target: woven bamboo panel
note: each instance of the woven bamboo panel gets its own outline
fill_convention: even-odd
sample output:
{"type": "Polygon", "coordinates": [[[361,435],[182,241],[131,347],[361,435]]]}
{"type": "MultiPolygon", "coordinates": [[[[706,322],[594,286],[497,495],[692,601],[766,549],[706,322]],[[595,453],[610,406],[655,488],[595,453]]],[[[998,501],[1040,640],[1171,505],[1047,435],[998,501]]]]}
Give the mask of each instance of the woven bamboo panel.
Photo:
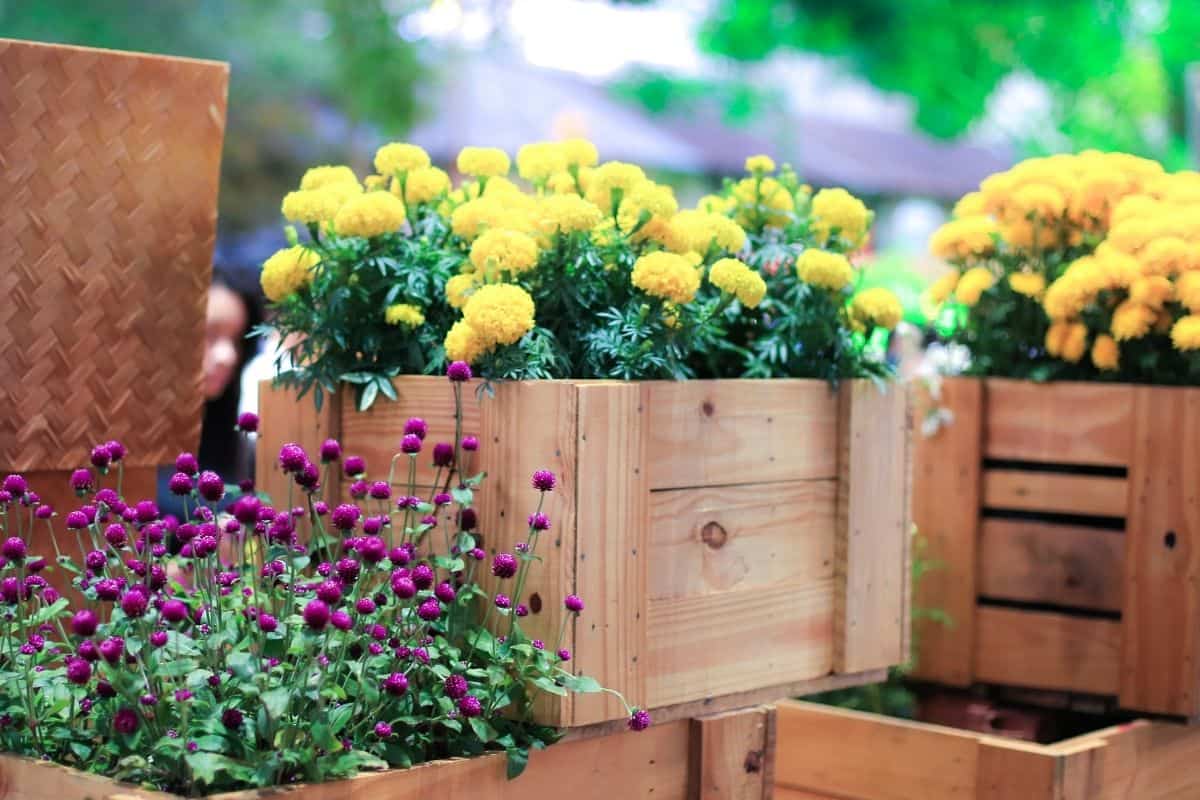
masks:
{"type": "Polygon", "coordinates": [[[63,469],[79,465],[89,446],[104,437],[117,437],[129,447],[131,464],[160,464],[197,445],[202,408],[201,379],[207,293],[215,235],[219,163],[226,115],[227,64],[0,39],[0,242],[0,465],[7,469],[63,469]]]}

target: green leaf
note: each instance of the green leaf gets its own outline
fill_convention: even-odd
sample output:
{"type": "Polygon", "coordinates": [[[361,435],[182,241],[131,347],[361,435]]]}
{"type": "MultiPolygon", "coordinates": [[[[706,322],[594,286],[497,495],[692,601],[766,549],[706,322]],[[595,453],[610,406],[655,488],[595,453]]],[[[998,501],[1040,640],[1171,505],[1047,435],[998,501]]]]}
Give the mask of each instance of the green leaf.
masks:
{"type": "Polygon", "coordinates": [[[521,775],[527,767],[529,758],[529,752],[528,748],[520,747],[507,748],[507,762],[506,775],[509,780],[515,779],[521,775]]]}
{"type": "Polygon", "coordinates": [[[470,507],[473,503],[473,494],[472,490],[468,488],[457,487],[451,490],[451,494],[455,502],[464,507],[470,507]]]}
{"type": "Polygon", "coordinates": [[[567,674],[559,675],[559,680],[565,688],[573,692],[580,693],[594,693],[603,691],[603,687],[593,678],[583,675],[578,676],[567,674]]]}
{"type": "Polygon", "coordinates": [[[473,717],[469,719],[469,725],[476,736],[481,742],[486,743],[494,740],[498,735],[496,730],[488,723],[483,719],[479,717],[473,717]]]}
{"type": "Polygon", "coordinates": [[[228,774],[231,770],[235,770],[239,765],[230,758],[214,753],[202,751],[188,754],[184,757],[196,781],[210,785],[214,783],[218,774],[223,772],[228,774]]]}
{"type": "Polygon", "coordinates": [[[531,681],[534,685],[543,690],[559,696],[567,696],[568,690],[551,679],[545,676],[540,676],[531,681]]]}
{"type": "Polygon", "coordinates": [[[331,734],[335,736],[341,731],[350,720],[354,709],[354,704],[348,703],[333,709],[329,713],[329,724],[331,734]]]}
{"type": "Polygon", "coordinates": [[[377,383],[368,383],[361,391],[358,405],[359,411],[365,411],[369,409],[376,399],[379,389],[377,383]]]}
{"type": "Polygon", "coordinates": [[[292,690],[288,687],[280,687],[268,691],[262,695],[261,699],[267,711],[271,717],[277,720],[283,717],[285,713],[292,696],[292,690]]]}
{"type": "Polygon", "coordinates": [[[227,666],[233,670],[235,676],[242,680],[251,680],[256,671],[255,666],[257,659],[255,655],[251,653],[242,651],[230,653],[226,660],[227,666]]]}

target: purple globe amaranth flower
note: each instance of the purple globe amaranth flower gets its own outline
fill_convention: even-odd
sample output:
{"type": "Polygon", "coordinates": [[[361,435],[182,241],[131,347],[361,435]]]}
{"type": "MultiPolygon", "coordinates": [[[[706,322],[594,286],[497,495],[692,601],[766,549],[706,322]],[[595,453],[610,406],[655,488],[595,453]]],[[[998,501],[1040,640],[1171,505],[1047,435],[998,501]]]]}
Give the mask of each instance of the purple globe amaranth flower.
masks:
{"type": "Polygon", "coordinates": [[[46,604],[51,605],[59,599],[60,595],[58,591],[52,587],[46,587],[42,593],[43,598],[46,604]]]}
{"type": "Polygon", "coordinates": [[[117,522],[106,527],[104,533],[104,537],[107,543],[115,548],[119,548],[124,547],[128,539],[128,535],[125,527],[117,522]]]}
{"type": "Polygon", "coordinates": [[[123,444],[115,440],[111,440],[104,445],[109,452],[112,462],[119,462],[126,456],[127,450],[123,444]]]}
{"type": "Polygon", "coordinates": [[[92,668],[89,662],[81,658],[77,659],[71,659],[68,663],[66,669],[66,676],[69,682],[78,685],[84,685],[89,681],[92,675],[92,668]]]}
{"type": "Polygon", "coordinates": [[[23,561],[27,554],[27,548],[24,540],[18,537],[8,537],[0,547],[0,555],[12,562],[19,563],[23,561]]]}
{"type": "Polygon", "coordinates": [[[313,503],[313,512],[319,517],[325,517],[329,512],[329,508],[326,502],[318,500],[313,503]]]}
{"type": "Polygon", "coordinates": [[[396,506],[399,510],[412,509],[418,508],[421,504],[420,498],[413,496],[401,496],[397,499],[396,506]]]}
{"type": "Polygon", "coordinates": [[[95,573],[99,573],[107,565],[107,557],[102,551],[94,550],[89,552],[85,555],[84,562],[86,567],[95,573]]]}
{"type": "Polygon", "coordinates": [[[331,624],[337,629],[343,631],[349,631],[353,626],[353,619],[345,610],[337,610],[331,615],[330,620],[331,624]]]}
{"type": "Polygon", "coordinates": [[[506,595],[501,593],[495,595],[494,602],[496,607],[502,609],[508,609],[511,605],[511,599],[506,595]]]}
{"type": "Polygon", "coordinates": [[[514,610],[515,615],[522,618],[528,616],[529,612],[528,606],[524,604],[517,604],[514,610]]]}
{"type": "Polygon", "coordinates": [[[544,531],[550,529],[551,525],[549,517],[545,513],[537,512],[529,516],[528,521],[530,528],[536,531],[544,531]]]}
{"type": "Polygon", "coordinates": [[[363,532],[369,536],[373,536],[379,533],[384,526],[386,518],[379,516],[366,517],[363,521],[363,532]]]}
{"type": "Polygon", "coordinates": [[[420,524],[426,526],[430,528],[436,527],[438,521],[436,516],[432,515],[426,515],[420,520],[420,524]]]}
{"type": "Polygon", "coordinates": [[[468,363],[464,361],[452,361],[447,368],[447,376],[450,381],[459,383],[471,380],[472,376],[472,372],[468,363]]]}
{"type": "Polygon", "coordinates": [[[369,493],[372,498],[382,500],[390,499],[391,493],[391,489],[386,481],[376,481],[369,486],[369,493]]]}
{"type": "Polygon", "coordinates": [[[651,724],[651,718],[649,712],[643,709],[635,709],[632,713],[627,723],[630,730],[635,731],[645,731],[651,724]]]}
{"type": "Polygon", "coordinates": [[[120,637],[111,637],[101,642],[99,646],[99,651],[102,658],[110,664],[115,664],[119,662],[124,652],[124,640],[120,637]]]}
{"type": "Polygon", "coordinates": [[[383,539],[376,536],[369,536],[364,538],[357,548],[357,552],[362,556],[363,560],[370,564],[376,564],[383,560],[387,555],[387,546],[383,539]]]}
{"type": "Polygon", "coordinates": [[[564,605],[567,610],[576,613],[580,613],[584,608],[584,604],[581,598],[572,594],[565,597],[564,601],[564,605]]]}
{"type": "Polygon", "coordinates": [[[454,457],[454,449],[453,445],[446,443],[436,443],[433,449],[432,456],[434,465],[438,467],[448,467],[453,463],[454,457]]]}
{"type": "Polygon", "coordinates": [[[281,448],[279,454],[279,463],[282,470],[286,473],[290,473],[295,472],[303,468],[304,464],[308,462],[307,456],[303,448],[298,443],[286,443],[281,448]]]}
{"type": "Polygon", "coordinates": [[[364,459],[360,456],[348,456],[343,463],[343,470],[346,477],[355,478],[366,472],[366,464],[364,459]]]}
{"type": "Polygon", "coordinates": [[[539,639],[535,639],[531,641],[531,646],[539,650],[544,650],[545,646],[543,641],[539,639]]]}
{"type": "Polygon", "coordinates": [[[345,583],[354,583],[359,577],[361,566],[359,562],[351,558],[343,558],[338,561],[335,567],[338,577],[345,583]]]}
{"type": "Polygon", "coordinates": [[[403,431],[404,435],[416,435],[419,439],[424,440],[428,432],[428,425],[422,418],[413,417],[406,421],[403,431]]]}
{"type": "Polygon", "coordinates": [[[560,648],[557,652],[558,657],[561,662],[566,662],[570,661],[571,657],[571,653],[569,649],[565,648],[560,648]]]}
{"type": "Polygon", "coordinates": [[[115,601],[120,597],[121,589],[121,584],[114,579],[106,578],[98,581],[94,586],[98,598],[105,601],[115,601]]]}
{"type": "Polygon", "coordinates": [[[369,491],[369,486],[365,481],[360,479],[353,482],[348,489],[349,493],[352,498],[357,500],[365,498],[369,491]]]}
{"type": "Polygon", "coordinates": [[[93,476],[89,469],[77,469],[70,475],[70,484],[77,494],[82,495],[93,488],[93,476]]]}
{"type": "Polygon", "coordinates": [[[409,550],[401,546],[391,548],[388,553],[388,558],[391,563],[396,566],[403,566],[409,563],[411,556],[409,550]]]}
{"type": "Polygon", "coordinates": [[[316,593],[317,598],[328,604],[334,604],[341,600],[343,593],[341,583],[335,580],[328,580],[321,583],[317,586],[316,593]]]}
{"type": "Polygon", "coordinates": [[[89,524],[85,513],[79,510],[69,512],[66,518],[66,525],[68,529],[75,530],[81,530],[86,528],[89,524]]]}
{"type": "Polygon", "coordinates": [[[76,652],[79,657],[89,662],[94,662],[99,660],[101,656],[95,642],[89,639],[80,643],[76,652]]]}
{"type": "Polygon", "coordinates": [[[461,446],[464,451],[470,452],[474,452],[478,450],[479,444],[478,438],[472,435],[464,436],[461,442],[461,446]]]}
{"type": "Polygon", "coordinates": [[[418,616],[423,620],[432,622],[436,620],[441,616],[442,610],[439,601],[435,598],[429,598],[420,604],[417,611],[418,616]]]}
{"type": "Polygon", "coordinates": [[[135,710],[127,707],[123,707],[116,712],[113,717],[113,727],[118,733],[127,734],[131,734],[135,732],[139,726],[140,718],[135,710]]]}
{"type": "Polygon", "coordinates": [[[11,496],[19,498],[27,492],[28,488],[27,480],[20,474],[13,473],[6,476],[2,484],[3,490],[9,492],[11,496]]]}
{"type": "Polygon", "coordinates": [[[210,502],[218,502],[224,497],[225,491],[224,482],[218,474],[212,471],[204,471],[199,476],[197,483],[198,491],[201,497],[210,502]]]}
{"type": "Polygon", "coordinates": [[[163,647],[169,642],[168,632],[159,630],[151,633],[149,637],[149,640],[152,646],[159,648],[163,647]]]}
{"type": "Polygon", "coordinates": [[[312,461],[307,461],[303,467],[295,473],[295,481],[297,485],[311,492],[319,488],[320,482],[320,475],[319,468],[312,461]]]}
{"type": "Polygon", "coordinates": [[[469,685],[466,679],[462,675],[452,674],[447,677],[444,681],[444,688],[446,696],[454,700],[460,699],[468,693],[469,689],[469,685]]]}
{"type": "Polygon", "coordinates": [[[364,615],[368,615],[374,613],[377,607],[373,599],[367,597],[363,597],[356,601],[355,608],[358,613],[364,615]]]}
{"type": "Polygon", "coordinates": [[[368,632],[371,637],[372,638],[378,641],[382,641],[388,638],[388,631],[386,627],[380,624],[375,624],[368,627],[368,632]]]}
{"type": "Polygon", "coordinates": [[[485,551],[482,548],[476,547],[470,550],[469,554],[473,559],[477,561],[481,561],[485,559],[486,555],[485,551]]]}
{"type": "Polygon", "coordinates": [[[323,630],[329,622],[331,614],[328,605],[319,599],[315,599],[308,602],[303,609],[303,618],[306,624],[315,630],[323,630]]]}
{"type": "Polygon", "coordinates": [[[342,451],[340,444],[336,439],[329,438],[322,443],[319,450],[320,456],[320,460],[324,463],[335,462],[341,457],[342,451]]]}
{"type": "Polygon", "coordinates": [[[334,527],[343,531],[348,531],[353,529],[361,516],[361,511],[356,505],[350,504],[340,504],[333,511],[331,515],[331,522],[334,527]]]}
{"type": "Polygon", "coordinates": [[[195,476],[199,471],[199,463],[197,458],[193,453],[187,452],[182,452],[176,457],[175,464],[175,469],[179,472],[189,476],[195,476]]]}
{"type": "Polygon", "coordinates": [[[491,571],[494,576],[503,579],[511,578],[516,575],[519,567],[518,559],[513,555],[509,553],[499,553],[494,557],[491,571]]]}
{"type": "Polygon", "coordinates": [[[410,455],[415,455],[420,453],[422,448],[422,441],[420,437],[415,434],[406,434],[402,439],[400,448],[403,453],[410,455]]]}
{"type": "Polygon", "coordinates": [[[144,615],[148,606],[148,598],[140,589],[127,591],[121,598],[120,603],[123,612],[128,616],[132,618],[140,617],[144,615]]]}
{"type": "Polygon", "coordinates": [[[188,619],[188,609],[185,603],[177,599],[169,599],[164,601],[160,610],[160,616],[165,622],[172,623],[178,623],[188,619]]]}
{"type": "Polygon", "coordinates": [[[244,718],[243,712],[236,708],[228,708],[222,712],[221,721],[224,726],[229,729],[237,729],[242,725],[244,718]]]}
{"type": "Polygon", "coordinates": [[[397,697],[402,696],[407,692],[409,684],[408,678],[402,673],[395,672],[388,675],[382,682],[382,689],[388,694],[397,697]]]}
{"type": "Polygon", "coordinates": [[[191,699],[194,695],[190,690],[184,689],[177,689],[174,693],[174,698],[176,702],[185,702],[191,699]]]}
{"type": "Polygon", "coordinates": [[[98,680],[96,690],[99,696],[106,699],[110,699],[117,696],[117,692],[110,682],[102,679],[103,680],[98,680]]]}
{"type": "Polygon", "coordinates": [[[427,590],[433,585],[434,575],[433,569],[428,564],[419,564],[412,569],[412,580],[419,590],[427,590]]]}
{"type": "Polygon", "coordinates": [[[433,502],[435,506],[442,506],[449,505],[452,501],[452,496],[448,493],[440,492],[434,495],[433,502]]]}
{"type": "Polygon", "coordinates": [[[257,623],[259,627],[263,632],[270,633],[277,630],[278,624],[277,619],[271,614],[262,613],[258,615],[257,623]]]}
{"type": "Polygon", "coordinates": [[[458,522],[459,526],[462,531],[469,531],[476,528],[478,521],[477,513],[474,508],[467,507],[460,510],[458,516],[458,522]]]}
{"type": "Polygon", "coordinates": [[[41,504],[36,507],[35,512],[35,516],[37,519],[46,520],[51,518],[54,514],[53,508],[47,504],[41,504]]]}
{"type": "Polygon", "coordinates": [[[160,513],[156,504],[150,500],[143,500],[138,502],[134,508],[135,516],[136,520],[141,523],[148,523],[157,519],[160,513]]]}
{"type": "Polygon", "coordinates": [[[435,596],[442,602],[447,604],[451,603],[455,600],[456,594],[454,587],[448,582],[442,582],[437,585],[434,591],[435,596]]]}
{"type": "Polygon", "coordinates": [[[417,588],[413,581],[408,576],[393,576],[391,580],[391,586],[394,593],[401,599],[405,600],[410,599],[416,595],[417,588]]]}
{"type": "Polygon", "coordinates": [[[242,432],[247,433],[255,433],[258,431],[260,419],[256,413],[247,411],[239,414],[236,424],[236,428],[242,432]]]}
{"type": "Polygon", "coordinates": [[[459,699],[458,704],[458,710],[461,715],[468,718],[472,718],[479,717],[482,713],[482,705],[479,699],[473,695],[469,694],[459,699]]]}
{"type": "Polygon", "coordinates": [[[544,492],[549,492],[554,490],[557,482],[554,473],[548,470],[538,470],[533,473],[531,480],[532,487],[539,491],[544,492]]]}
{"type": "Polygon", "coordinates": [[[379,738],[387,738],[392,736],[393,730],[391,725],[383,720],[375,724],[374,729],[375,735],[379,738]]]}
{"type": "Polygon", "coordinates": [[[106,470],[111,462],[111,454],[106,445],[98,445],[90,451],[90,463],[99,470],[106,470]]]}

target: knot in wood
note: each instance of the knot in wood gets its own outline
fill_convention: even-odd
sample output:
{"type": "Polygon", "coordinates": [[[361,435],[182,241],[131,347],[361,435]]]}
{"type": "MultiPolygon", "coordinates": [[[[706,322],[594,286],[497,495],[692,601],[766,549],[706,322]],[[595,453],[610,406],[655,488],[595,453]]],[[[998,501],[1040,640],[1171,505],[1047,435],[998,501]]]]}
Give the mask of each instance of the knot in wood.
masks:
{"type": "Polygon", "coordinates": [[[762,767],[763,755],[762,751],[753,750],[748,752],[744,762],[744,771],[749,774],[756,774],[762,771],[762,767]]]}
{"type": "Polygon", "coordinates": [[[728,538],[728,533],[720,524],[715,521],[710,521],[701,528],[701,539],[706,545],[715,550],[721,548],[726,542],[728,538]]]}

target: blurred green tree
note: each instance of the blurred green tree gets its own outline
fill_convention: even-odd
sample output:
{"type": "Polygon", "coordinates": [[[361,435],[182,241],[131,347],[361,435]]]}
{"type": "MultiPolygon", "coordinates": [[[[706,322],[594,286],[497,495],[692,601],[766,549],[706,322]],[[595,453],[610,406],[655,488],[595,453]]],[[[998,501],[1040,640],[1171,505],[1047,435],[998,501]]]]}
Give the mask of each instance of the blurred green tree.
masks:
{"type": "Polygon", "coordinates": [[[940,137],[958,136],[983,116],[995,88],[1009,75],[1026,75],[1046,86],[1052,100],[1049,127],[1024,142],[1033,150],[1090,147],[1127,150],[1178,164],[1186,158],[1184,70],[1200,41],[1200,3],[1192,0],[888,0],[718,0],[700,36],[707,50],[743,61],[761,60],[782,47],[805,50],[837,57],[881,89],[914,97],[918,127],[940,137]]]}
{"type": "Polygon", "coordinates": [[[0,0],[0,36],[221,60],[231,63],[230,97],[220,199],[222,231],[237,232],[277,220],[280,197],[297,182],[300,170],[309,163],[332,159],[343,160],[356,148],[344,139],[361,137],[364,125],[394,132],[408,128],[417,113],[416,88],[424,74],[417,46],[397,34],[404,15],[428,6],[425,0],[71,0],[0,0]]]}

